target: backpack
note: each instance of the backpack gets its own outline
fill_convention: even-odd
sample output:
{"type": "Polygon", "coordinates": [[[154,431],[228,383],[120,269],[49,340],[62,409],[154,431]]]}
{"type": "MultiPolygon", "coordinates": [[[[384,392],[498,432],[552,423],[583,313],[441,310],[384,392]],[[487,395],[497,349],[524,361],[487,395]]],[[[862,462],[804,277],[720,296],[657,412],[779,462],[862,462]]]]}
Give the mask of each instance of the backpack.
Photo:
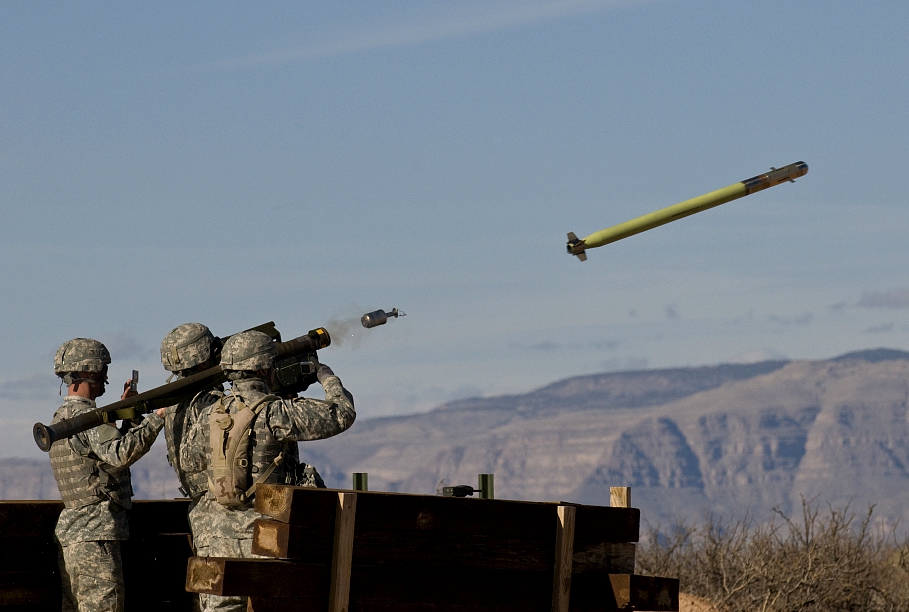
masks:
{"type": "Polygon", "coordinates": [[[247,406],[239,396],[234,396],[239,407],[235,413],[228,413],[221,399],[209,415],[211,454],[211,469],[208,475],[210,492],[219,503],[230,508],[239,508],[245,506],[254,493],[258,484],[268,478],[279,464],[283,463],[283,454],[279,454],[268,468],[249,486],[249,434],[256,417],[264,406],[269,402],[280,398],[274,395],[265,395],[247,406]]]}

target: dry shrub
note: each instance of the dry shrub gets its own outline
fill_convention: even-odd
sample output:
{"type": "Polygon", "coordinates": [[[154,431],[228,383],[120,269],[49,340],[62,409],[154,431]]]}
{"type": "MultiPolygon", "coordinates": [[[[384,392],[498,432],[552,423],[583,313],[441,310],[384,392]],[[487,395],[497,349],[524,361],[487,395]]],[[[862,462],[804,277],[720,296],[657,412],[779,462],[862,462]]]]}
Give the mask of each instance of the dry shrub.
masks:
{"type": "Polygon", "coordinates": [[[757,523],[749,518],[737,520],[709,516],[697,525],[678,524],[667,532],[652,527],[643,535],[637,558],[638,573],[679,578],[682,591],[703,597],[725,612],[856,612],[863,611],[884,612],[909,611],[909,570],[906,542],[897,542],[894,529],[873,528],[871,507],[861,519],[848,508],[819,510],[817,504],[803,500],[801,518],[794,520],[777,510],[775,519],[767,523],[757,523]]]}

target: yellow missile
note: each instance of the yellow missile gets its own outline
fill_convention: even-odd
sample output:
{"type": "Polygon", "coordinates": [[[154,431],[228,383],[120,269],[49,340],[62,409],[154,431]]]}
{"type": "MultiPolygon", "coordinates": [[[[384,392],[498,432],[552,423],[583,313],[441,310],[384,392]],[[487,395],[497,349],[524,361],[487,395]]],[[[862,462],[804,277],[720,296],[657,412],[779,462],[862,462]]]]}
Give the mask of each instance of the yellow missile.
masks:
{"type": "Polygon", "coordinates": [[[584,239],[580,239],[572,232],[568,232],[567,253],[578,257],[582,261],[586,261],[586,249],[599,247],[703,211],[785,182],[792,182],[808,173],[808,165],[800,161],[778,169],[773,168],[768,172],[703,195],[693,198],[591,234],[584,239]]]}

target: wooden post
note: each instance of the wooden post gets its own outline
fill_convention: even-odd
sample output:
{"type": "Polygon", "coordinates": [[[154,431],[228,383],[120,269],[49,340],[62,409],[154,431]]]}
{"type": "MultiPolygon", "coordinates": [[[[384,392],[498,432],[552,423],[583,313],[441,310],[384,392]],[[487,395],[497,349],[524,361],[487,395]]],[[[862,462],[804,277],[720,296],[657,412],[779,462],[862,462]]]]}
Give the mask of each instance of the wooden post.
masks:
{"type": "Polygon", "coordinates": [[[573,557],[575,522],[576,509],[572,506],[560,506],[557,509],[556,539],[552,594],[552,612],[568,612],[569,606],[571,584],[573,564],[573,557]]]}
{"type": "Polygon", "coordinates": [[[338,503],[336,512],[334,542],[332,561],[331,581],[329,601],[329,612],[347,612],[349,603],[351,570],[357,495],[353,493],[338,493],[338,503]]]}
{"type": "Polygon", "coordinates": [[[631,508],[631,487],[610,487],[610,506],[612,507],[631,508]]]}

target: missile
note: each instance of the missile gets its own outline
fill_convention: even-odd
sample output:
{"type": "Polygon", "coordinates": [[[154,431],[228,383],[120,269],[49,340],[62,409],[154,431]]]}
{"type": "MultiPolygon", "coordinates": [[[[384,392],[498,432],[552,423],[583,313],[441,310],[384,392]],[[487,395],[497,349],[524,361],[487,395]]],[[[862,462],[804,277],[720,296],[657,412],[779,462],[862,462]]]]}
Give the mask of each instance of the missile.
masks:
{"type": "Polygon", "coordinates": [[[363,315],[361,318],[361,323],[364,328],[372,328],[386,323],[390,317],[406,316],[407,315],[396,308],[394,308],[389,312],[380,309],[363,315]]]}
{"type": "Polygon", "coordinates": [[[800,161],[778,169],[773,168],[768,172],[659,210],[594,233],[583,239],[578,239],[573,232],[568,232],[567,252],[582,261],[586,261],[586,249],[599,247],[703,211],[785,182],[792,182],[808,173],[808,165],[800,161]]]}

